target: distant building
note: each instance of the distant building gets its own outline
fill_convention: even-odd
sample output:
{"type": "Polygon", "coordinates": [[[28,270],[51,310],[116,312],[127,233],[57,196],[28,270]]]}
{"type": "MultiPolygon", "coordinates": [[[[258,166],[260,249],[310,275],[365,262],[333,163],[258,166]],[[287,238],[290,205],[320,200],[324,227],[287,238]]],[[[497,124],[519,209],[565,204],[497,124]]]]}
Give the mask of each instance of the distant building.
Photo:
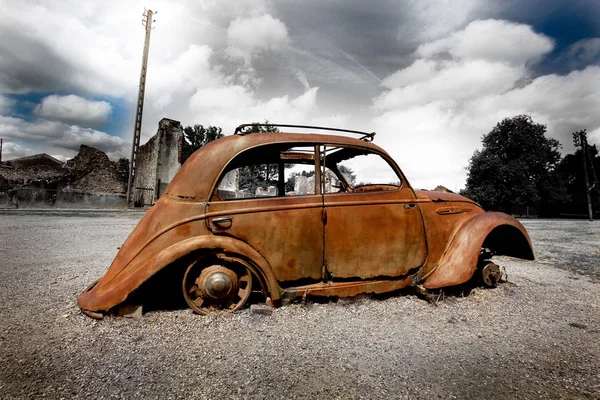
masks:
{"type": "Polygon", "coordinates": [[[27,169],[31,167],[45,166],[50,167],[61,167],[65,164],[63,162],[45,153],[24,157],[19,158],[6,161],[6,165],[12,167],[16,169],[27,169]]]}

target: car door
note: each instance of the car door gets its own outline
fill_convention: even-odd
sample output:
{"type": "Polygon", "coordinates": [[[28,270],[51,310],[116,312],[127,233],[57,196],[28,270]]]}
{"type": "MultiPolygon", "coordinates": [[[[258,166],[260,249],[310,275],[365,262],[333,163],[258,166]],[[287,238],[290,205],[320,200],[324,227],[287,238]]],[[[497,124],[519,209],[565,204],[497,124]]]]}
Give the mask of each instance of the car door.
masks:
{"type": "Polygon", "coordinates": [[[364,149],[327,146],[322,149],[325,231],[325,263],[327,272],[333,280],[354,278],[365,279],[384,277],[397,277],[416,272],[423,265],[426,255],[426,243],[421,213],[414,192],[404,180],[395,165],[381,155],[364,149]]]}
{"type": "Polygon", "coordinates": [[[316,170],[315,161],[316,146],[295,146],[268,145],[246,151],[233,160],[220,178],[208,207],[208,227],[215,234],[234,237],[247,243],[257,250],[269,262],[278,281],[287,282],[302,280],[306,282],[321,280],[323,261],[323,240],[322,197],[318,190],[320,183],[315,183],[316,170]]]}

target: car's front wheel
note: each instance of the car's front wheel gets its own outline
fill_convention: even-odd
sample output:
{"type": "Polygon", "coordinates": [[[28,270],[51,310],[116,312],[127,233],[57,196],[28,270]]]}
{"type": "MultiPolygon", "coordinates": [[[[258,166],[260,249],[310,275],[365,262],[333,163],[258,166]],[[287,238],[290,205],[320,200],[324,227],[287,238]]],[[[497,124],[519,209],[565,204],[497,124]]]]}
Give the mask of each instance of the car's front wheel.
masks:
{"type": "Polygon", "coordinates": [[[194,312],[204,315],[221,310],[233,312],[243,307],[252,292],[252,272],[245,266],[239,263],[218,258],[214,256],[209,255],[197,258],[187,269],[184,275],[182,285],[183,294],[187,303],[194,312]]]}

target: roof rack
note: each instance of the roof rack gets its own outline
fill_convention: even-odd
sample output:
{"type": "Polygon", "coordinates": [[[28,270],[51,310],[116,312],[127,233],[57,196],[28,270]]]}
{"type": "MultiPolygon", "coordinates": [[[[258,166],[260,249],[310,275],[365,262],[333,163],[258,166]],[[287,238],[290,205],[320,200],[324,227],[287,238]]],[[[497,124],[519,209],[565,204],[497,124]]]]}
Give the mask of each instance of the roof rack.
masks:
{"type": "Polygon", "coordinates": [[[284,127],[295,128],[314,129],[332,131],[351,133],[362,135],[359,139],[372,142],[376,133],[371,131],[371,133],[353,130],[341,129],[326,127],[303,125],[277,124],[272,123],[252,123],[248,124],[244,124],[240,125],[236,128],[234,133],[235,135],[239,134],[241,135],[253,133],[257,133],[252,131],[248,132],[244,132],[243,129],[249,127],[257,126],[270,127],[284,127]]]}

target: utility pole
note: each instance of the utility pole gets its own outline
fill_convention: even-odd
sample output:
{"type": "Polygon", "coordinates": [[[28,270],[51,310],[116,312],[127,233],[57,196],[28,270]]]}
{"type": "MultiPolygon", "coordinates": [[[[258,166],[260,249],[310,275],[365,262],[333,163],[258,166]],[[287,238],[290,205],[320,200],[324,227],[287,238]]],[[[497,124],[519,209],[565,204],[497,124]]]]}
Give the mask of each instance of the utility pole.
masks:
{"type": "Polygon", "coordinates": [[[152,21],[153,10],[146,10],[142,23],[146,30],[143,54],[139,85],[138,99],[136,105],[136,115],[133,138],[132,149],[130,161],[129,175],[127,193],[127,208],[131,208],[132,192],[137,163],[137,156],[141,133],[142,120],[145,89],[148,57],[150,37],[153,19],[152,21]]]}
{"type": "Polygon", "coordinates": [[[2,153],[3,139],[0,139],[0,164],[2,161],[2,153]]]}
{"type": "Polygon", "coordinates": [[[587,198],[588,210],[588,217],[590,222],[594,221],[593,220],[593,215],[591,197],[590,192],[592,188],[589,186],[589,182],[587,164],[587,142],[586,129],[580,131],[573,134],[574,142],[575,146],[581,146],[582,150],[582,155],[584,175],[585,187],[586,194],[587,198]]]}

